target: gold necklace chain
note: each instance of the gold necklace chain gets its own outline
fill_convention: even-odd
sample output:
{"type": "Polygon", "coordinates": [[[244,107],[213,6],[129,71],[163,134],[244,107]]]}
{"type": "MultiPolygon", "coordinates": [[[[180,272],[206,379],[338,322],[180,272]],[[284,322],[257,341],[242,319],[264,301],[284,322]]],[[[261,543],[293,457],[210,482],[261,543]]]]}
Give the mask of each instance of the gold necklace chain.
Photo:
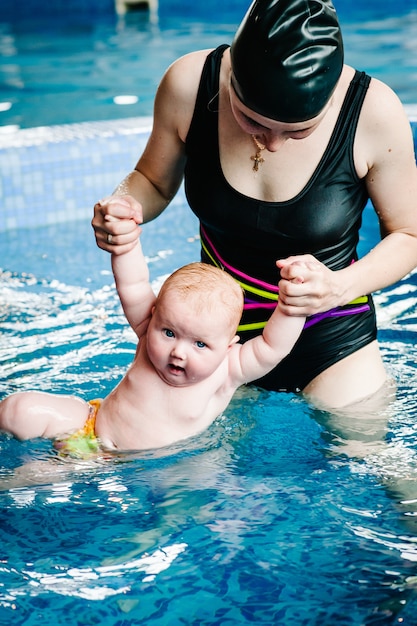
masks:
{"type": "Polygon", "coordinates": [[[265,150],[265,145],[259,143],[255,135],[251,135],[253,141],[257,149],[256,154],[250,157],[253,162],[253,171],[256,172],[258,171],[259,167],[264,161],[264,159],[261,154],[262,151],[265,150]]]}

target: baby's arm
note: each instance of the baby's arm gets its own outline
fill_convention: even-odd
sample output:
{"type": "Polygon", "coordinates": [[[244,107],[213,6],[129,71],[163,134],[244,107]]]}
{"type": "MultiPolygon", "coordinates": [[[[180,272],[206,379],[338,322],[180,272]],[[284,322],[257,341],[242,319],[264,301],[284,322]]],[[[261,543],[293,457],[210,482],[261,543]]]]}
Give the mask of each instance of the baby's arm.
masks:
{"type": "Polygon", "coordinates": [[[151,287],[149,280],[149,270],[142,249],[139,237],[140,231],[138,226],[138,237],[136,245],[126,253],[122,254],[113,254],[111,259],[113,272],[117,289],[123,310],[130,325],[139,338],[145,332],[151,315],[152,308],[155,302],[155,295],[151,287]]]}
{"type": "MultiPolygon", "coordinates": [[[[237,385],[248,383],[265,375],[281,362],[292,350],[302,331],[305,321],[305,316],[290,316],[284,313],[283,308],[278,299],[278,304],[260,336],[254,338],[241,345],[236,345],[234,350],[230,351],[231,363],[231,374],[237,385]],[[233,361],[237,356],[237,362],[233,361]]],[[[308,269],[302,263],[296,263],[299,269],[298,276],[292,280],[297,284],[303,283],[305,279],[304,274],[308,269]]]]}

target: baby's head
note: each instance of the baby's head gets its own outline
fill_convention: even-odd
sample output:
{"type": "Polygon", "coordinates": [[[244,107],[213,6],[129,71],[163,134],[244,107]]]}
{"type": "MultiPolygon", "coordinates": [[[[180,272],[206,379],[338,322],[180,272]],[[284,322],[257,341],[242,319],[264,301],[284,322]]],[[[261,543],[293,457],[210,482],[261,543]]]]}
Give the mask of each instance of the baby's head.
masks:
{"type": "Polygon", "coordinates": [[[173,292],[177,295],[193,310],[196,316],[200,317],[204,316],[219,328],[219,331],[229,331],[231,339],[235,334],[243,311],[243,291],[236,281],[226,272],[216,267],[204,263],[194,262],[180,268],[170,275],[162,286],[157,298],[156,308],[166,294],[173,292]]]}

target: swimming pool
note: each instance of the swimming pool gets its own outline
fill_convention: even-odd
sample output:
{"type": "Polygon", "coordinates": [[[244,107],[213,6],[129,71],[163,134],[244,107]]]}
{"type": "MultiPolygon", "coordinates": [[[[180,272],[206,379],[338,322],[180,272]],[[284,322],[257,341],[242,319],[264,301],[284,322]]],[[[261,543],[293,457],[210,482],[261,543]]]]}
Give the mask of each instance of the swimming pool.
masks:
{"type": "MultiPolygon", "coordinates": [[[[300,624],[305,625],[414,624],[417,606],[414,591],[417,553],[412,504],[401,510],[400,500],[415,498],[417,434],[415,426],[416,400],[415,294],[417,286],[415,275],[377,297],[383,355],[400,388],[387,416],[364,415],[368,451],[366,460],[351,460],[325,420],[327,416],[311,409],[297,396],[245,390],[238,394],[226,413],[204,435],[161,453],[126,454],[96,461],[72,462],[57,459],[48,441],[18,442],[4,435],[0,437],[0,534],[1,538],[0,623],[9,624],[149,624],[300,624]],[[385,450],[373,452],[372,442],[386,425],[385,450]],[[399,479],[404,480],[406,492],[394,494],[399,479]]],[[[134,337],[124,321],[111,278],[108,256],[95,248],[89,224],[85,221],[0,234],[0,246],[7,256],[9,270],[1,274],[2,327],[0,397],[15,390],[31,388],[79,394],[86,398],[107,394],[123,374],[134,353],[134,337]]],[[[156,285],[175,266],[197,257],[196,231],[183,204],[148,226],[143,242],[156,285]]]]}
{"type": "MultiPolygon", "coordinates": [[[[408,500],[415,497],[417,436],[415,425],[416,398],[415,295],[417,284],[415,275],[377,297],[384,357],[400,388],[387,417],[361,416],[368,421],[363,439],[373,441],[388,420],[385,450],[374,452],[370,442],[366,460],[351,460],[326,423],[326,415],[313,410],[295,396],[245,390],[239,393],[226,413],[206,434],[161,453],[126,454],[96,461],[72,462],[57,459],[49,442],[18,442],[4,435],[0,437],[0,532],[1,538],[0,623],[9,624],[132,624],[301,624],[306,625],[415,624],[416,605],[414,590],[417,553],[412,504],[400,509],[404,495],[393,492],[400,478],[404,481],[408,500]]],[[[125,324],[110,275],[108,256],[95,248],[89,224],[83,221],[0,235],[0,243],[12,269],[1,274],[2,331],[0,397],[14,390],[32,388],[79,394],[86,398],[107,394],[123,374],[134,353],[134,336],[125,324]]],[[[185,206],[180,206],[148,226],[143,242],[156,284],[175,266],[197,257],[198,243],[185,206]]]]}
{"type": "MultiPolygon", "coordinates": [[[[124,626],[136,624],[242,625],[357,626],[364,624],[417,624],[416,578],[417,546],[415,522],[417,432],[416,427],[416,274],[376,296],[382,350],[389,369],[399,385],[397,397],[386,414],[363,414],[362,433],[351,433],[365,447],[365,459],[349,457],[335,419],[310,407],[297,397],[243,389],[224,415],[203,435],[161,453],[126,454],[90,462],[57,460],[49,441],[18,442],[2,434],[0,474],[0,623],[33,626],[42,624],[124,626]],[[381,436],[386,445],[376,446],[381,436]]],[[[14,390],[32,388],[79,394],[86,398],[107,394],[123,374],[134,354],[134,337],[123,318],[112,281],[108,256],[96,248],[89,221],[93,202],[113,185],[136,157],[148,131],[149,119],[119,121],[20,130],[4,140],[0,153],[6,206],[2,206],[0,296],[0,398],[14,390]],[[12,176],[5,196],[5,170],[12,176]]],[[[197,225],[181,193],[165,214],[147,226],[142,240],[156,286],[175,267],[198,257],[197,225]]],[[[375,219],[367,209],[361,240],[361,252],[372,246],[377,237],[375,219]]]]}
{"type": "MultiPolygon", "coordinates": [[[[208,3],[199,3],[192,0],[159,0],[159,11],[155,20],[147,11],[133,12],[120,17],[114,13],[114,0],[55,0],[53,5],[37,0],[26,0],[23,11],[15,0],[2,0],[0,7],[0,126],[27,128],[48,125],[108,120],[151,115],[155,90],[165,68],[179,56],[196,49],[212,47],[230,41],[248,4],[247,0],[212,0],[208,3]]],[[[347,62],[387,82],[407,105],[417,104],[417,0],[355,0],[334,0],[343,29],[347,62]]]]}

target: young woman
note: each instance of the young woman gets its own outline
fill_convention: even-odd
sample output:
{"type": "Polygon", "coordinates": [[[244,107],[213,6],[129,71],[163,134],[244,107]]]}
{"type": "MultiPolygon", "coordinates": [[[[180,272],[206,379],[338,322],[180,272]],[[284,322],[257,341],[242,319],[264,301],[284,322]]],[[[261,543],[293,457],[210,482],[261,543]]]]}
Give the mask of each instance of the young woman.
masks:
{"type": "Polygon", "coordinates": [[[308,317],[301,337],[291,354],[257,384],[275,390],[302,391],[315,401],[328,407],[345,407],[382,389],[387,377],[378,346],[375,313],[371,293],[398,281],[417,265],[417,177],[411,129],[400,101],[388,86],[344,64],[342,39],[336,14],[330,0],[254,0],[230,45],[188,54],[172,64],[163,77],[156,96],[152,134],[133,172],[127,175],[109,199],[96,204],[93,222],[98,246],[116,254],[125,252],[137,238],[136,225],[157,217],[171,201],[185,176],[186,198],[201,224],[202,260],[223,267],[243,285],[246,294],[244,315],[238,332],[243,341],[260,332],[275,305],[278,294],[274,277],[275,259],[280,258],[279,299],[289,315],[308,317]],[[382,238],[372,251],[358,260],[357,249],[362,212],[370,197],[380,222],[382,238]],[[310,264],[309,278],[303,283],[293,282],[297,258],[310,264]]]}

